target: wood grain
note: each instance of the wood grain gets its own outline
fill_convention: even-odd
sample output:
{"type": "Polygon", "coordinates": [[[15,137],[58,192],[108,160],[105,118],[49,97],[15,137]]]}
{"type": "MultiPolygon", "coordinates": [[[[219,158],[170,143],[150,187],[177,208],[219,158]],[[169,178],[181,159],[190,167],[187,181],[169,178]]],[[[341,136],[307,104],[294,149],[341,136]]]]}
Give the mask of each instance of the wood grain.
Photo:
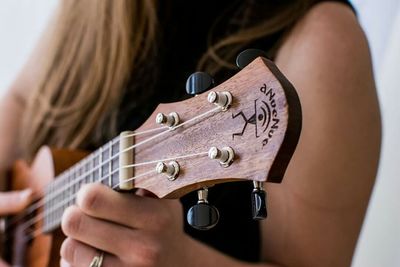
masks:
{"type": "MultiPolygon", "coordinates": [[[[156,139],[135,148],[135,157],[136,163],[151,161],[197,153],[206,152],[212,146],[220,147],[229,146],[233,148],[236,155],[233,164],[227,168],[221,167],[219,163],[204,156],[177,160],[182,169],[176,181],[170,181],[161,174],[154,173],[135,179],[135,186],[149,190],[159,197],[174,198],[179,197],[195,189],[219,183],[240,180],[253,180],[279,183],[282,179],[287,166],[297,144],[301,128],[301,109],[297,94],[293,87],[279,71],[271,61],[262,58],[258,58],[237,74],[222,84],[214,88],[215,92],[228,91],[233,95],[233,102],[230,108],[224,112],[216,112],[187,125],[169,132],[156,139]],[[236,133],[241,133],[246,123],[245,119],[249,120],[254,115],[254,123],[248,122],[242,135],[232,135],[236,133]],[[263,118],[270,121],[267,128],[263,118]]],[[[150,117],[138,130],[140,132],[158,127],[155,123],[155,115],[160,112],[167,114],[171,112],[178,112],[182,122],[186,121],[215,107],[207,101],[207,92],[182,102],[163,104],[158,107],[150,117]]],[[[155,168],[155,164],[135,168],[134,173],[138,176],[155,168]]],[[[143,142],[154,134],[136,136],[136,143],[143,142]]]]}

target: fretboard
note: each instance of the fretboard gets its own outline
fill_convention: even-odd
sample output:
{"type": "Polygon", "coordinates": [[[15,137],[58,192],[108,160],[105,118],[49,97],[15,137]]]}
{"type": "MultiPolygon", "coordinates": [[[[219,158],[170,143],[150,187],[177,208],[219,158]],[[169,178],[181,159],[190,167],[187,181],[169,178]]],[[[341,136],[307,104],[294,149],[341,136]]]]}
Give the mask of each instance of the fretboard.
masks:
{"type": "Polygon", "coordinates": [[[62,215],[66,208],[75,204],[76,196],[80,188],[86,184],[99,182],[112,188],[118,185],[119,181],[119,137],[116,137],[62,173],[56,177],[55,181],[48,185],[45,190],[44,203],[44,208],[42,218],[43,222],[42,227],[43,232],[49,232],[60,226],[62,215]]]}

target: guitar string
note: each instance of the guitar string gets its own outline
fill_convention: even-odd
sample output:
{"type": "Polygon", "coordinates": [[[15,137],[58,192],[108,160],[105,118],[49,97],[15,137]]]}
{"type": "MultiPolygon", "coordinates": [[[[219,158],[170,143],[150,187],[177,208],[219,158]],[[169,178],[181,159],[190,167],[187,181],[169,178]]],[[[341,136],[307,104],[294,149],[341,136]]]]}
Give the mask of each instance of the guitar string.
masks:
{"type": "MultiPolygon", "coordinates": [[[[100,155],[95,155],[96,151],[87,157],[86,157],[76,165],[61,173],[60,176],[64,176],[70,171],[75,168],[79,170],[80,169],[87,164],[87,161],[92,160],[100,155]]],[[[85,173],[76,178],[80,179],[83,175],[85,177],[91,174],[96,170],[105,166],[113,160],[114,160],[116,156],[119,156],[119,154],[116,154],[111,157],[105,161],[101,163],[85,173]]],[[[151,129],[138,132],[134,131],[130,134],[124,135],[123,139],[131,137],[145,134],[169,128],[168,126],[162,126],[164,127],[159,127],[151,129]]],[[[54,198],[48,198],[53,196],[57,197],[59,193],[65,190],[65,187],[61,187],[56,190],[47,195],[48,200],[52,200],[54,198]]],[[[112,149],[115,141],[119,141],[119,135],[117,137],[111,140],[111,144],[108,149],[112,149]]],[[[59,177],[62,179],[57,179],[53,185],[55,185],[57,181],[64,181],[69,177],[63,178],[65,177],[59,177]]],[[[27,211],[30,213],[41,207],[39,206],[35,207],[29,207],[34,210],[27,211]]],[[[69,184],[68,182],[69,186],[73,186],[75,183],[69,184]]]]}
{"type": "MultiPolygon", "coordinates": [[[[73,200],[76,197],[77,193],[75,193],[53,207],[40,213],[35,217],[25,223],[21,225],[23,231],[27,229],[31,226],[38,222],[45,217],[58,212],[60,208],[64,209],[69,206],[69,202],[73,200]]],[[[123,166],[122,168],[129,168],[146,165],[167,161],[180,159],[184,159],[192,157],[208,155],[208,152],[199,152],[201,153],[196,153],[180,156],[167,158],[140,163],[136,164],[123,166]]],[[[120,182],[112,187],[112,189],[116,189],[120,184],[128,182],[152,172],[156,170],[154,168],[153,170],[129,179],[120,182]]],[[[95,182],[101,182],[108,178],[108,176],[106,176],[101,179],[95,182]]],[[[90,184],[89,182],[85,184],[90,184]]]]}
{"type": "MultiPolygon", "coordinates": [[[[25,242],[27,243],[37,237],[42,234],[44,234],[44,231],[40,228],[37,229],[31,232],[25,233],[24,234],[25,242]]],[[[129,182],[141,177],[143,177],[151,173],[155,172],[155,170],[151,170],[151,171],[146,172],[136,176],[130,178],[124,181],[124,183],[127,182],[129,182]]],[[[76,193],[75,195],[72,197],[75,197],[76,193]]],[[[101,179],[100,181],[97,182],[101,182],[101,179]]]]}
{"type": "MultiPolygon", "coordinates": [[[[79,176],[71,183],[66,186],[60,187],[55,191],[50,193],[51,194],[46,195],[46,199],[42,198],[37,202],[33,205],[31,205],[35,207],[30,207],[31,211],[28,213],[31,213],[37,210],[48,202],[54,200],[67,190],[70,189],[78,183],[85,179],[87,175],[91,174],[95,170],[96,170],[105,166],[118,156],[121,154],[133,149],[154,139],[166,133],[170,132],[187,124],[202,117],[207,115],[215,111],[222,111],[222,108],[218,106],[194,117],[177,125],[173,127],[160,127],[136,133],[136,135],[141,134],[152,132],[162,129],[167,128],[166,130],[138,143],[131,146],[121,151],[107,159],[103,164],[103,162],[97,166],[93,169],[79,176]]],[[[65,181],[68,176],[65,176],[68,171],[72,171],[72,169],[77,168],[83,161],[87,160],[91,157],[89,155],[79,163],[60,174],[59,178],[61,179],[56,179],[53,185],[55,186],[63,181],[65,181]]],[[[114,138],[114,139],[110,141],[112,147],[114,140],[118,138],[114,138]]],[[[21,218],[17,218],[16,221],[25,217],[25,215],[21,218]]],[[[15,222],[11,222],[10,224],[17,223],[15,222]]],[[[129,138],[129,135],[125,136],[129,138]]],[[[112,175],[111,173],[106,175],[112,175]]],[[[115,173],[118,169],[114,171],[115,173]]]]}
{"type": "MultiPolygon", "coordinates": [[[[103,164],[100,166],[103,167],[118,156],[139,146],[149,142],[150,141],[158,137],[170,132],[187,124],[217,110],[222,111],[222,110],[219,106],[208,111],[198,115],[192,118],[173,127],[167,127],[168,129],[167,130],[157,134],[127,148],[119,152],[110,158],[103,164]]],[[[84,178],[85,178],[88,173],[90,173],[90,170],[89,172],[79,176],[73,181],[73,183],[66,187],[62,187],[57,191],[63,191],[67,188],[68,189],[73,186],[84,178]]],[[[54,199],[54,194],[50,194],[48,197],[52,196],[53,197],[48,200],[50,200],[54,199]]],[[[55,196],[57,197],[60,195],[58,194],[55,196]]],[[[57,178],[56,181],[58,180],[57,178]]]]}
{"type": "MultiPolygon", "coordinates": [[[[13,216],[13,218],[6,224],[9,226],[14,224],[28,215],[32,213],[44,205],[44,198],[41,197],[33,201],[35,203],[26,208],[23,213],[18,215],[13,216]]],[[[97,150],[91,154],[83,159],[77,164],[70,167],[70,168],[59,174],[59,178],[54,181],[53,186],[55,186],[62,181],[65,181],[68,177],[64,176],[73,169],[79,169],[82,167],[78,165],[83,165],[87,164],[87,161],[92,160],[100,155],[95,155],[98,150],[97,150]]],[[[138,132],[134,131],[130,134],[124,136],[125,139],[131,137],[145,134],[150,133],[164,129],[169,128],[168,125],[164,127],[159,127],[151,129],[138,132]]],[[[104,167],[109,163],[115,158],[110,158],[105,161],[94,167],[90,170],[78,177],[78,180],[82,176],[87,176],[91,174],[98,169],[104,167]]],[[[53,200],[53,196],[57,197],[59,193],[64,191],[66,189],[63,187],[58,187],[56,191],[52,191],[47,195],[47,200],[53,200]]],[[[109,149],[113,146],[115,141],[120,137],[118,136],[111,140],[111,146],[107,149],[109,149]]],[[[43,188],[36,194],[40,195],[45,194],[44,190],[47,188],[43,188]]],[[[69,185],[73,187],[73,184],[69,185]]],[[[104,144],[107,145],[108,143],[104,144]]]]}
{"type": "MultiPolygon", "coordinates": [[[[65,209],[64,206],[69,204],[69,202],[75,198],[77,194],[77,192],[67,198],[53,206],[49,209],[39,213],[34,217],[28,221],[21,225],[23,231],[27,229],[45,217],[51,216],[51,215],[60,211],[60,208],[65,209]]],[[[208,152],[199,152],[201,153],[196,153],[180,156],[167,158],[145,162],[140,163],[131,165],[129,167],[131,168],[139,166],[147,165],[156,163],[161,162],[179,159],[184,159],[192,157],[200,156],[204,156],[208,154],[208,152]]],[[[134,179],[129,177],[129,179],[119,183],[111,188],[114,189],[118,187],[121,183],[125,183],[130,181],[134,179]]],[[[99,180],[94,182],[101,182],[107,179],[109,175],[106,175],[99,180]]],[[[148,173],[140,174],[137,178],[147,174],[148,173]]],[[[155,167],[154,169],[149,172],[155,171],[155,167]]],[[[125,166],[122,168],[127,168],[128,166],[125,166]]]]}
{"type": "MultiPolygon", "coordinates": [[[[169,128],[170,129],[164,132],[168,132],[174,129],[182,126],[197,118],[205,115],[216,110],[220,109],[218,106],[217,108],[210,110],[193,118],[192,119],[178,125],[174,128],[173,129],[169,128]]],[[[135,145],[137,146],[132,146],[126,149],[119,153],[123,153],[135,147],[145,143],[153,139],[154,139],[164,133],[163,131],[162,133],[152,137],[137,144],[135,145]]],[[[25,225],[24,230],[29,227],[31,226],[27,224],[27,228],[25,225]]],[[[207,152],[203,152],[199,154],[207,154],[207,152]]],[[[154,163],[156,161],[153,161],[146,164],[154,163]]],[[[143,165],[147,163],[142,163],[139,165],[143,165]]],[[[107,178],[107,176],[103,178],[102,179],[102,180],[106,178],[107,178]]],[[[35,222],[33,224],[37,222],[34,218],[35,222]]],[[[192,156],[194,155],[190,155],[188,156],[192,156]]],[[[107,175],[111,175],[113,174],[109,174],[107,175]]],[[[112,146],[113,144],[109,145],[112,146]]],[[[77,179],[81,180],[80,178],[77,179]]],[[[77,182],[73,183],[76,184],[76,183],[77,182]]],[[[41,215],[40,213],[39,217],[41,215]]],[[[68,202],[70,201],[69,199],[68,202]]],[[[50,214],[52,213],[51,211],[50,214]]],[[[167,158],[166,160],[168,160],[167,158]]],[[[132,165],[131,167],[133,167],[132,165]]],[[[63,204],[65,204],[64,202],[63,204]]]]}
{"type": "MultiPolygon", "coordinates": [[[[49,211],[42,212],[36,217],[36,221],[31,222],[29,225],[24,225],[26,224],[21,225],[22,229],[21,231],[24,231],[38,222],[45,216],[50,216],[50,214],[57,214],[57,212],[65,210],[69,206],[68,203],[76,197],[77,193],[75,193],[62,203],[59,203],[57,207],[49,211]],[[60,207],[63,210],[59,210],[60,207]],[[65,208],[65,203],[67,205],[65,208]],[[37,217],[42,216],[39,218],[37,217]]],[[[208,155],[208,152],[202,152],[180,156],[174,158],[170,158],[164,159],[157,161],[152,161],[141,163],[139,164],[142,165],[151,164],[157,162],[177,159],[181,159],[198,156],[203,156],[208,155]]],[[[146,172],[130,178],[119,183],[115,185],[112,189],[116,188],[123,183],[126,183],[134,180],[138,178],[146,176],[157,171],[153,169],[146,172]]],[[[40,228],[31,232],[25,233],[25,236],[28,236],[28,242],[44,232],[40,228]]],[[[104,180],[109,177],[103,177],[103,179],[95,182],[100,182],[104,180]]],[[[58,220],[62,220],[60,218],[52,224],[58,224],[58,220]]],[[[54,225],[50,225],[51,228],[54,225]]]]}
{"type": "MultiPolygon", "coordinates": [[[[149,138],[143,141],[131,146],[127,148],[115,155],[110,158],[109,158],[107,162],[109,162],[118,155],[122,153],[126,152],[138,146],[146,143],[166,133],[176,129],[182,126],[200,118],[210,113],[219,110],[217,111],[222,111],[221,107],[217,107],[213,109],[212,109],[190,119],[173,127],[168,127],[168,130],[164,131],[149,138]]],[[[86,179],[86,174],[80,176],[71,184],[74,185],[78,182],[82,181],[82,177],[86,179]]],[[[63,188],[71,189],[71,185],[68,186],[63,188]]],[[[50,199],[51,200],[55,199],[54,198],[54,193],[50,199]]],[[[156,128],[158,130],[165,127],[158,127],[160,128],[156,128]]],[[[39,207],[44,205],[45,204],[41,203],[39,207]]],[[[107,174],[107,175],[104,179],[108,176],[113,174],[107,174]]],[[[208,153],[206,152],[202,152],[201,154],[208,153]]],[[[101,165],[102,168],[105,164],[105,163],[101,165]]],[[[58,194],[57,193],[56,197],[60,195],[58,194]]],[[[155,131],[155,129],[150,130],[155,131]]],[[[39,208],[37,206],[37,208],[35,210],[39,208]]],[[[146,131],[149,132],[149,130],[146,131]]],[[[99,167],[101,166],[96,166],[99,167]]],[[[46,201],[48,200],[47,198],[46,201]]]]}
{"type": "Polygon", "coordinates": [[[120,153],[123,153],[128,151],[140,145],[148,142],[164,134],[174,130],[183,126],[202,117],[207,115],[210,113],[217,111],[222,111],[222,108],[218,106],[214,108],[205,112],[194,117],[175,126],[169,127],[169,129],[165,131],[155,135],[132,146],[127,148],[122,151],[118,152],[120,153]]]}

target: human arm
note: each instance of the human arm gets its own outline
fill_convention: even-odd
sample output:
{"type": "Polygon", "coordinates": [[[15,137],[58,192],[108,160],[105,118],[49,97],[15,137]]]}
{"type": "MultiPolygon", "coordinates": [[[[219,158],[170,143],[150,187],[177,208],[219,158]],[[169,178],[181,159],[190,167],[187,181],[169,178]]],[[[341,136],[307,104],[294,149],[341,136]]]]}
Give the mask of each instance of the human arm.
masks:
{"type": "Polygon", "coordinates": [[[270,201],[270,216],[263,224],[263,245],[264,258],[289,266],[350,266],[351,261],[377,171],[380,145],[380,117],[367,42],[353,12],[344,5],[336,3],[323,3],[315,7],[294,29],[281,49],[276,63],[298,91],[303,109],[303,127],[299,144],[288,169],[282,185],[267,185],[270,201]]]}
{"type": "Polygon", "coordinates": [[[43,70],[43,65],[48,49],[50,38],[49,31],[45,31],[39,39],[30,55],[15,77],[9,88],[6,89],[4,94],[0,98],[0,132],[2,133],[2,137],[0,140],[0,191],[5,187],[5,174],[10,168],[14,161],[22,156],[19,137],[20,135],[22,119],[28,100],[35,87],[38,83],[43,70]]]}
{"type": "MultiPolygon", "coordinates": [[[[21,128],[21,124],[26,105],[34,86],[37,84],[39,76],[42,70],[41,65],[47,52],[47,37],[42,36],[39,40],[25,63],[17,74],[11,85],[4,92],[0,98],[0,131],[2,135],[0,139],[0,217],[12,215],[21,212],[31,201],[32,190],[29,189],[20,191],[2,192],[7,189],[7,175],[13,164],[17,159],[22,157],[19,136],[22,130],[30,130],[21,128]]],[[[18,164],[21,173],[30,171],[27,165],[23,164],[18,164]]],[[[0,267],[8,266],[0,258],[0,267]]],[[[5,241],[1,237],[3,229],[0,226],[0,240],[5,241]]],[[[2,244],[0,244],[0,252],[2,252],[2,244]]]]}

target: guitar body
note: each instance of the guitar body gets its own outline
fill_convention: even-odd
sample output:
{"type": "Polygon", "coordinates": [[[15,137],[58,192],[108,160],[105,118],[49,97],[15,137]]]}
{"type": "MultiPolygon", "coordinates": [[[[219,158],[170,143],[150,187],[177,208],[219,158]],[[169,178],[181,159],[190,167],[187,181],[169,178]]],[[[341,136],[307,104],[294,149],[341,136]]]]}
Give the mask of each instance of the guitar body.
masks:
{"type": "MultiPolygon", "coordinates": [[[[17,161],[14,165],[10,177],[9,190],[20,190],[30,188],[36,193],[41,191],[46,185],[52,182],[57,175],[74,164],[84,157],[87,153],[78,151],[58,150],[53,150],[47,147],[42,147],[29,168],[25,162],[17,161]]],[[[13,266],[40,267],[47,266],[51,267],[59,266],[60,260],[59,255],[60,247],[65,237],[60,228],[49,234],[40,235],[29,242],[25,242],[21,234],[21,224],[15,226],[14,231],[6,234],[14,234],[14,237],[5,242],[4,253],[4,258],[13,266]]],[[[37,197],[43,197],[40,195],[34,195],[37,197]]],[[[40,225],[36,224],[34,228],[36,228],[40,225]]],[[[34,232],[35,229],[28,229],[34,232]]]]}

